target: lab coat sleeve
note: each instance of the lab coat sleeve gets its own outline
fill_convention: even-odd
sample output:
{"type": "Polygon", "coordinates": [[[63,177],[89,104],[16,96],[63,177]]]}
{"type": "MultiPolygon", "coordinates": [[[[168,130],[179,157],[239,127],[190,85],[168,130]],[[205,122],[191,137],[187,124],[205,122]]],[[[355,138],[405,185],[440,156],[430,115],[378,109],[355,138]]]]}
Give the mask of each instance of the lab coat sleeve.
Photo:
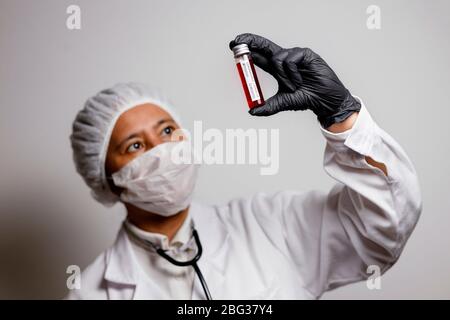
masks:
{"type": "MultiPolygon", "coordinates": [[[[268,234],[276,245],[288,256],[295,265],[308,290],[318,298],[323,292],[346,284],[365,279],[373,274],[367,270],[368,266],[375,265],[383,273],[396,262],[420,215],[422,205],[418,181],[414,167],[404,151],[393,138],[377,126],[363,104],[352,129],[345,132],[334,134],[321,128],[326,141],[324,160],[324,170],[338,182],[328,194],[314,191],[305,193],[281,192],[270,199],[273,216],[277,216],[278,223],[272,224],[271,229],[266,228],[268,234]],[[386,165],[388,173],[387,177],[379,168],[372,166],[366,162],[365,156],[369,156],[373,159],[386,165]]],[[[257,196],[253,205],[254,210],[264,202],[267,208],[267,198],[257,196]]]]}

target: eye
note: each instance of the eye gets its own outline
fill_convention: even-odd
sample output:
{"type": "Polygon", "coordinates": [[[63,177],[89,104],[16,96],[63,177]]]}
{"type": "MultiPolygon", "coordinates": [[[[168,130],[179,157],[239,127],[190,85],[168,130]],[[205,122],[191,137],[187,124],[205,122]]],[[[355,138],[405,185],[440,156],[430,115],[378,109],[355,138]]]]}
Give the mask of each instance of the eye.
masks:
{"type": "Polygon", "coordinates": [[[169,135],[173,133],[174,129],[174,127],[172,126],[169,126],[165,127],[162,131],[162,135],[169,135]]]}
{"type": "Polygon", "coordinates": [[[136,142],[132,143],[127,149],[127,153],[128,152],[132,153],[138,151],[142,145],[140,142],[136,142]]]}

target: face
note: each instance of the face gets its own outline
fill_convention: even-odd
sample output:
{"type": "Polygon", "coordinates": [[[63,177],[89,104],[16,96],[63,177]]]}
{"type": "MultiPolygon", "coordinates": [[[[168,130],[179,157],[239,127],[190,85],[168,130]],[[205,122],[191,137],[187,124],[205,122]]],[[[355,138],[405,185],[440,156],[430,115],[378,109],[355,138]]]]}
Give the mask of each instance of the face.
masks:
{"type": "MultiPolygon", "coordinates": [[[[113,130],[108,147],[105,164],[105,168],[107,177],[119,170],[129,162],[143,153],[162,143],[171,141],[172,132],[180,127],[166,111],[155,105],[147,103],[132,108],[123,113],[118,119],[113,130]]],[[[112,190],[117,193],[121,190],[114,186],[109,178],[108,180],[112,190]]]]}

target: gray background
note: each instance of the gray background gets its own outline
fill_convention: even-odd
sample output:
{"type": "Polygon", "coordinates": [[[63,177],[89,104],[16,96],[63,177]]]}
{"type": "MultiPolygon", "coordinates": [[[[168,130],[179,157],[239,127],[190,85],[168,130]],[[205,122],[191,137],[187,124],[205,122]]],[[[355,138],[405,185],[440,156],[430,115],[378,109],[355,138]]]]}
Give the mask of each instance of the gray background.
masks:
{"type": "MultiPolygon", "coordinates": [[[[390,299],[395,298],[450,298],[450,189],[449,110],[448,103],[450,88],[449,1],[161,1],[32,1],[0,0],[0,6],[0,257],[0,298],[62,298],[66,291],[66,266],[75,263],[83,268],[112,243],[124,214],[124,207],[104,208],[91,198],[85,185],[75,171],[69,141],[72,121],[87,97],[116,82],[134,80],[161,88],[177,106],[189,128],[194,120],[204,120],[203,128],[280,128],[280,174],[273,176],[260,176],[257,165],[203,166],[196,193],[197,199],[210,203],[222,203],[236,196],[249,195],[257,191],[329,189],[333,182],[322,170],[324,140],[311,112],[291,112],[264,119],[249,117],[228,42],[238,33],[251,32],[263,35],[284,46],[309,46],[329,63],[352,93],[361,97],[377,122],[403,146],[415,164],[421,181],[424,203],[423,214],[400,260],[382,279],[382,290],[369,291],[362,282],[325,294],[324,298],[390,299]],[[71,4],[81,5],[82,28],[76,32],[66,29],[66,7],[71,4]],[[371,3],[381,6],[382,27],[379,31],[368,30],[366,9],[371,3]]],[[[266,97],[275,91],[275,82],[258,70],[266,97]]]]}

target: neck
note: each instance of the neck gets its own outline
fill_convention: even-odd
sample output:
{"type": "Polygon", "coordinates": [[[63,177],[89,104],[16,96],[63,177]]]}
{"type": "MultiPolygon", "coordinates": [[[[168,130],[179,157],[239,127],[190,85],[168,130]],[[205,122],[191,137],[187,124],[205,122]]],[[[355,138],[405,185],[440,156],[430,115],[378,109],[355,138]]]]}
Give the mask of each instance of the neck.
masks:
{"type": "Polygon", "coordinates": [[[168,217],[162,216],[158,214],[146,211],[129,204],[125,204],[127,211],[127,217],[130,222],[139,228],[145,231],[162,234],[167,236],[170,242],[171,241],[185,220],[188,213],[189,207],[173,215],[168,217]]]}

